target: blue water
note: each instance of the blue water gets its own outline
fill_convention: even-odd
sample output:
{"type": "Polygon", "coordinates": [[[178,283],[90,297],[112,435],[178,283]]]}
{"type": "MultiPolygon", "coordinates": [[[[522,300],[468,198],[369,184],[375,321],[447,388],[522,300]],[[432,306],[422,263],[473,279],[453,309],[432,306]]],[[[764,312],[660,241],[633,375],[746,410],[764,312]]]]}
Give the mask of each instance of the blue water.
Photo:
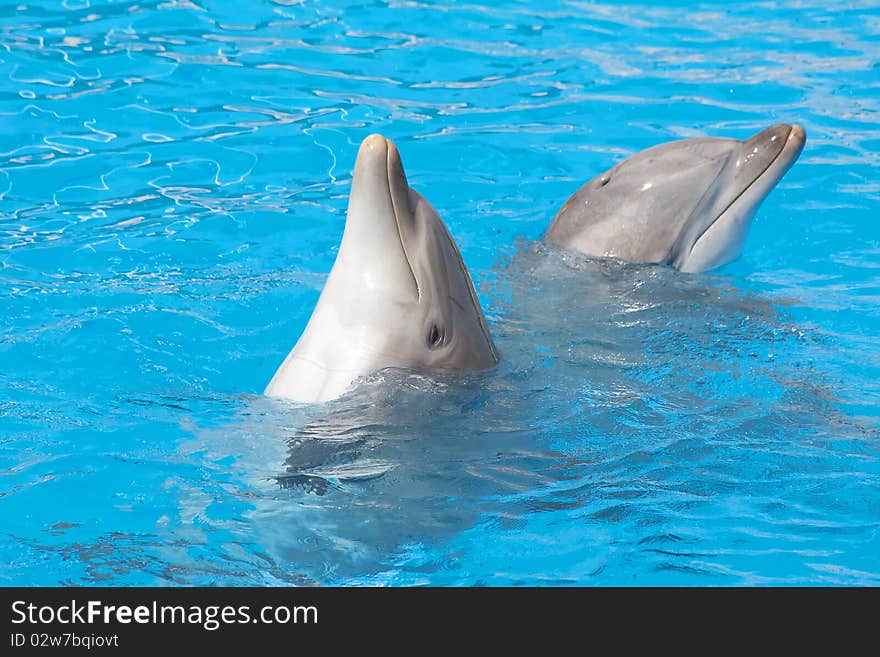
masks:
{"type": "Polygon", "coordinates": [[[534,3],[373,2],[3,0],[0,11],[0,584],[288,584],[879,585],[880,566],[880,4],[795,0],[754,3],[561,3],[535,14],[534,3]],[[453,378],[382,371],[335,404],[310,409],[259,395],[305,325],[339,246],[356,147],[372,131],[396,140],[411,184],[435,205],[462,249],[503,361],[494,371],[453,378]],[[635,152],[667,140],[703,135],[741,138],[780,121],[804,124],[809,138],[801,158],[762,205],[739,260],[715,272],[688,276],[663,267],[593,261],[536,244],[555,211],[580,184],[635,152]]]}

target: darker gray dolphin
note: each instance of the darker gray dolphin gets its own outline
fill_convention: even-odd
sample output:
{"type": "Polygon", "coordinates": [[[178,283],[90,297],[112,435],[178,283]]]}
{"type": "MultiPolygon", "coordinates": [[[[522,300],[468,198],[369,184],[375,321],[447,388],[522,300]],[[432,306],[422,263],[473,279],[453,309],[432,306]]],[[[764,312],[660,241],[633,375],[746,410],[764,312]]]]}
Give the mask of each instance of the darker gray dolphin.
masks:
{"type": "Polygon", "coordinates": [[[738,257],[751,221],[759,205],[798,158],[805,143],[805,130],[799,125],[778,124],[763,130],[745,141],[717,138],[701,138],[665,143],[635,154],[581,187],[557,213],[544,237],[546,241],[596,257],[612,257],[636,263],[665,263],[683,271],[696,272],[718,267],[738,257]]]}

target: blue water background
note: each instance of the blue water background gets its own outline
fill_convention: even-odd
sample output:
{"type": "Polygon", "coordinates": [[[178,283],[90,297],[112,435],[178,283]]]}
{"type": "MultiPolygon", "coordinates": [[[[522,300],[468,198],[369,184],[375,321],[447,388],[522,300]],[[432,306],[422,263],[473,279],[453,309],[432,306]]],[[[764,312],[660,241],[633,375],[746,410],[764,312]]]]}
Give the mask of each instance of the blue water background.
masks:
{"type": "Polygon", "coordinates": [[[546,584],[625,585],[880,584],[880,4],[795,0],[756,3],[414,2],[3,0],[0,17],[0,584],[546,584]],[[472,274],[503,361],[494,371],[454,378],[383,372],[337,403],[315,410],[264,399],[261,391],[304,327],[339,246],[356,147],[373,131],[396,140],[411,184],[431,201],[449,226],[472,274]],[[809,138],[801,158],[761,207],[740,260],[715,272],[690,276],[659,267],[591,261],[535,244],[556,210],[579,185],[634,152],[668,140],[698,136],[746,137],[777,121],[804,124],[809,138]]]}

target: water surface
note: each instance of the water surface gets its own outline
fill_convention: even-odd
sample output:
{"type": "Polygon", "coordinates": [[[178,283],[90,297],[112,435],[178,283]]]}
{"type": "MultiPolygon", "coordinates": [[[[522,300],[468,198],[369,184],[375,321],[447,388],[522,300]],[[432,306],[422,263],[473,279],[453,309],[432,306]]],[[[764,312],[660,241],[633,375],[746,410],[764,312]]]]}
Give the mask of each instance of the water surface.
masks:
{"type": "Polygon", "coordinates": [[[880,584],[880,95],[880,4],[789,1],[715,5],[563,2],[537,13],[533,3],[122,1],[25,1],[0,5],[0,473],[0,584],[554,584],[609,585],[880,584]],[[373,131],[396,140],[411,184],[435,205],[462,249],[503,361],[491,372],[449,378],[384,371],[330,406],[307,408],[263,398],[259,393],[302,331],[336,255],[357,145],[373,131]],[[775,122],[800,122],[809,136],[801,158],[761,207],[740,259],[716,272],[691,276],[660,267],[593,261],[535,244],[555,212],[577,186],[635,152],[667,140],[697,136],[746,137],[775,122]]]}

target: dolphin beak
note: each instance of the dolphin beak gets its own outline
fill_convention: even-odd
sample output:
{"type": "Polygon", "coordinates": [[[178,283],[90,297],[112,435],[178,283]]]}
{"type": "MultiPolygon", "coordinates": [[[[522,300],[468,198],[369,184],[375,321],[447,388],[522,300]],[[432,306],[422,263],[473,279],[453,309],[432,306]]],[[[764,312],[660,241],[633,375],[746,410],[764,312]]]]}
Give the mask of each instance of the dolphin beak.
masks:
{"type": "Polygon", "coordinates": [[[409,198],[409,188],[399,153],[393,142],[378,134],[367,136],[360,146],[354,170],[345,229],[339,255],[345,254],[346,259],[359,259],[358,268],[365,272],[368,281],[379,283],[382,278],[386,284],[405,279],[418,294],[418,284],[407,250],[408,238],[414,228],[409,198]]]}
{"type": "Polygon", "coordinates": [[[753,171],[755,180],[769,173],[775,176],[774,184],[784,175],[801,153],[806,139],[805,129],[801,125],[776,124],[760,132],[743,142],[737,158],[737,168],[748,168],[753,171]]]}
{"type": "MultiPolygon", "coordinates": [[[[718,189],[727,191],[713,200],[716,208],[713,221],[718,219],[735,203],[745,199],[756,207],[792,166],[802,151],[806,137],[805,130],[800,125],[776,124],[759,132],[741,143],[739,147],[731,156],[720,177],[728,182],[718,189]]],[[[711,226],[711,221],[703,230],[711,226]]]]}
{"type": "Polygon", "coordinates": [[[786,171],[799,157],[804,147],[806,139],[806,130],[800,125],[795,124],[791,126],[783,151],[788,161],[786,171]]]}
{"type": "Polygon", "coordinates": [[[795,124],[791,126],[791,129],[787,141],[787,145],[798,148],[798,153],[802,149],[806,140],[806,132],[802,125],[795,124]]]}
{"type": "Polygon", "coordinates": [[[390,196],[393,207],[396,208],[395,216],[399,224],[403,219],[408,223],[411,215],[409,203],[408,184],[398,149],[394,142],[378,134],[372,134],[363,141],[359,150],[355,166],[353,188],[359,178],[368,178],[370,184],[386,188],[390,196]]]}

